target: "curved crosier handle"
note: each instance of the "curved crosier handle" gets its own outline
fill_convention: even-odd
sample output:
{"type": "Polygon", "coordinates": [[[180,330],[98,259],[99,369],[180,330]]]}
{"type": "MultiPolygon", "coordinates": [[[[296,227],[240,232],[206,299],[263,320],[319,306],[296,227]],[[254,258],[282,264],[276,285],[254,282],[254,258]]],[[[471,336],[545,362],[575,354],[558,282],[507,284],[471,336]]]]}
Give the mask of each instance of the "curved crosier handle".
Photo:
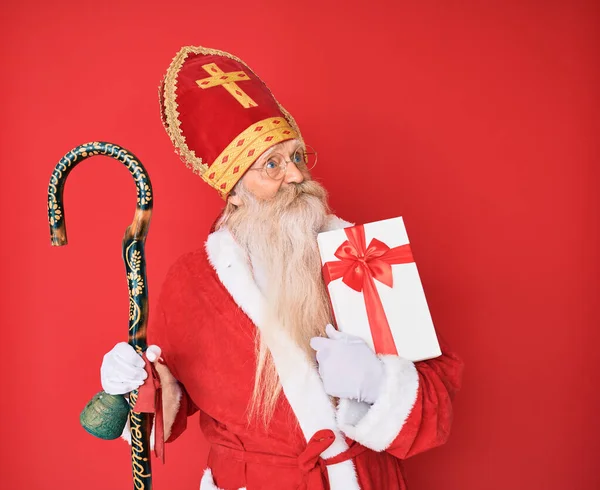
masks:
{"type": "MultiPolygon", "coordinates": [[[[131,152],[117,145],[105,142],[91,142],[77,147],[68,152],[57,164],[51,176],[48,191],[48,216],[52,246],[62,246],[67,244],[67,236],[63,203],[63,192],[66,179],[73,168],[85,159],[97,155],[103,155],[116,159],[126,166],[135,180],[137,191],[137,203],[133,221],[126,230],[122,243],[123,258],[126,270],[129,294],[129,314],[128,341],[140,355],[147,349],[146,336],[148,312],[148,302],[144,246],[150,222],[153,202],[152,186],[145,168],[131,152]]],[[[151,465],[149,437],[151,422],[151,415],[130,410],[129,419],[132,439],[131,449],[134,489],[139,490],[150,490],[152,486],[151,465]]],[[[137,390],[130,393],[130,409],[135,404],[138,394],[137,390]]],[[[104,394],[105,397],[113,396],[104,394]]]]}

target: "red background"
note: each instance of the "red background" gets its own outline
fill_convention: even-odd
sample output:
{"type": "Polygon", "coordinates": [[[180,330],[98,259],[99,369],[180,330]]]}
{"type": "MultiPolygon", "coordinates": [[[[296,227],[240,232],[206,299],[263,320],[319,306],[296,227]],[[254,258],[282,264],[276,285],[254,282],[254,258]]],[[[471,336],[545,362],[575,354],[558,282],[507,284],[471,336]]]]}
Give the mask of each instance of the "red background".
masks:
{"type": "MultiPolygon", "coordinates": [[[[99,368],[103,354],[125,337],[129,305],[119,243],[136,205],[134,185],[125,168],[115,161],[99,157],[74,170],[64,191],[70,246],[51,249],[46,220],[46,189],[53,166],[68,149],[90,140],[102,139],[129,147],[148,168],[155,189],[155,211],[147,244],[150,302],[155,299],[169,264],[182,253],[200,246],[222,204],[217,195],[179,162],[160,123],[157,96],[158,82],[180,46],[195,43],[232,52],[244,59],[266,82],[299,123],[308,142],[319,150],[320,162],[314,174],[330,189],[332,205],[339,215],[358,223],[404,215],[436,325],[466,360],[464,387],[456,401],[453,433],[449,444],[407,461],[410,490],[600,489],[599,455],[598,298],[599,15],[598,2],[516,1],[492,2],[305,1],[135,2],[3,2],[0,174],[2,219],[0,319],[1,323],[0,487],[4,489],[131,489],[128,447],[121,441],[98,441],[79,428],[79,412],[99,387],[99,368]]],[[[168,449],[166,466],[155,463],[155,489],[197,489],[207,451],[194,419],[191,430],[168,449]]]]}

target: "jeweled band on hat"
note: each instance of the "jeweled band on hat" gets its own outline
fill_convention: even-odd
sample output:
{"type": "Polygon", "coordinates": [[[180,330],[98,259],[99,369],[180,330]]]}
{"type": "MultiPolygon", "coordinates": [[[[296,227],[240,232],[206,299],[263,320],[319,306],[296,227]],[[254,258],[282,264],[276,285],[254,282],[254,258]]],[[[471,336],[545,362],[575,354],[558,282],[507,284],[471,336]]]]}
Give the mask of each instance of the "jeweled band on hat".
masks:
{"type": "Polygon", "coordinates": [[[174,145],[184,162],[225,198],[244,173],[265,150],[282,141],[302,137],[292,116],[279,104],[263,81],[240,59],[226,52],[202,47],[186,46],[178,52],[167,71],[159,90],[163,124],[174,145]]]}

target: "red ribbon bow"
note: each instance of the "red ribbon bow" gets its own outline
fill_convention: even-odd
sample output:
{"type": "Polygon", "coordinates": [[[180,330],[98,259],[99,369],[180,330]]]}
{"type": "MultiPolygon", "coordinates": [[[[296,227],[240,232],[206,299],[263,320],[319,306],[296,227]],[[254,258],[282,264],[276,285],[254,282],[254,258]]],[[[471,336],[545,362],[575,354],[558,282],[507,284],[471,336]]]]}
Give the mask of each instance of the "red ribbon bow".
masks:
{"type": "Polygon", "coordinates": [[[323,267],[323,273],[326,284],[341,278],[343,283],[358,292],[363,292],[368,321],[371,328],[375,350],[378,354],[398,354],[386,315],[379,295],[375,285],[375,279],[392,288],[393,282],[392,265],[415,262],[409,244],[391,248],[374,237],[367,247],[364,226],[360,225],[344,229],[347,239],[338,248],[334,255],[340,260],[325,263],[323,267]]]}
{"type": "Polygon", "coordinates": [[[329,488],[329,483],[325,460],[321,458],[321,453],[327,449],[334,441],[335,437],[333,431],[325,429],[316,432],[309,441],[306,448],[298,458],[298,467],[307,475],[305,480],[298,490],[315,489],[324,489],[329,488]]]}
{"type": "Polygon", "coordinates": [[[298,463],[299,467],[307,476],[305,480],[298,488],[298,490],[325,490],[329,489],[329,478],[326,466],[337,464],[344,461],[351,460],[368,449],[355,441],[352,441],[348,449],[332,457],[324,459],[320,455],[334,443],[335,436],[332,430],[328,429],[323,429],[316,432],[309,441],[306,448],[298,458],[298,463]]]}

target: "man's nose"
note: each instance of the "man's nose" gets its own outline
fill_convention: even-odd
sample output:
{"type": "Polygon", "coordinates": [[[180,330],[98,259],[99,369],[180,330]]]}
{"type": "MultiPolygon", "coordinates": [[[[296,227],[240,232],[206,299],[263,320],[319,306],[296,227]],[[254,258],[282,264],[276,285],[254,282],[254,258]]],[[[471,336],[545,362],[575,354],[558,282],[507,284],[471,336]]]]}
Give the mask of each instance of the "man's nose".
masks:
{"type": "Polygon", "coordinates": [[[304,182],[304,176],[297,166],[292,162],[288,162],[286,169],[285,180],[286,183],[296,183],[298,184],[304,182]]]}

